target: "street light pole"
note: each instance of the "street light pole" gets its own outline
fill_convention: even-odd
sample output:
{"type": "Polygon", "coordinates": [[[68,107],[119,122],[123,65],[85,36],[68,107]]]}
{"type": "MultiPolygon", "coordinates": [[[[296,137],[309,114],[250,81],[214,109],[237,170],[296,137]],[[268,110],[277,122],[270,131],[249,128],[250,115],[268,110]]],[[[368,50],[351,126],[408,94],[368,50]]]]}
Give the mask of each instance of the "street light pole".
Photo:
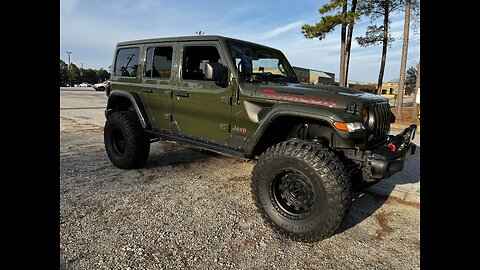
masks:
{"type": "Polygon", "coordinates": [[[68,65],[69,75],[70,82],[69,86],[72,87],[71,72],[71,67],[70,56],[72,52],[70,51],[66,51],[67,55],[68,53],[68,57],[69,67],[68,65]]]}

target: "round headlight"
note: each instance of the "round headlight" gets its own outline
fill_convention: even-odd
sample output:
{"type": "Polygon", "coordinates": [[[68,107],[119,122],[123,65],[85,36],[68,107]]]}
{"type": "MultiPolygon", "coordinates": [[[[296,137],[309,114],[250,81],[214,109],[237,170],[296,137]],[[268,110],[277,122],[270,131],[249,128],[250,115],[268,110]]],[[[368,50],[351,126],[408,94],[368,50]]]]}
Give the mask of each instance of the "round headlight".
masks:
{"type": "Polygon", "coordinates": [[[369,108],[365,108],[362,112],[362,122],[366,129],[371,130],[373,129],[375,120],[374,117],[373,113],[369,108]]]}

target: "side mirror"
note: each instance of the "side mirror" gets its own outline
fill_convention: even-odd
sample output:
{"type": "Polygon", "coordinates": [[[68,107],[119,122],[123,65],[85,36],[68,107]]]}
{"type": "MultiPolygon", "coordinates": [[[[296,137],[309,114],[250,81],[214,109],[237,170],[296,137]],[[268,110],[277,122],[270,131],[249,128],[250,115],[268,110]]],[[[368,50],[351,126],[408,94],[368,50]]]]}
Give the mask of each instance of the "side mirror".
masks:
{"type": "Polygon", "coordinates": [[[213,62],[207,62],[205,65],[203,73],[204,73],[204,79],[208,80],[212,80],[217,82],[221,82],[226,81],[227,75],[227,67],[219,63],[213,62]]]}

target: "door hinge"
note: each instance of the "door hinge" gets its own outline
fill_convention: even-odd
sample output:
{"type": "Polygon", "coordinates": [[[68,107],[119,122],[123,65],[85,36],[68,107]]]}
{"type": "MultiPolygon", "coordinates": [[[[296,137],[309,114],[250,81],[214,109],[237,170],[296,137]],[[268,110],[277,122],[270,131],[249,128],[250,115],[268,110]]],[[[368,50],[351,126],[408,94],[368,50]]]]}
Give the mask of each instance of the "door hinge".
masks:
{"type": "Polygon", "coordinates": [[[231,105],[232,100],[231,96],[222,96],[221,98],[221,102],[227,104],[227,105],[231,105]]]}
{"type": "Polygon", "coordinates": [[[220,124],[220,129],[226,132],[230,132],[230,126],[229,124],[221,123],[220,124]]]}

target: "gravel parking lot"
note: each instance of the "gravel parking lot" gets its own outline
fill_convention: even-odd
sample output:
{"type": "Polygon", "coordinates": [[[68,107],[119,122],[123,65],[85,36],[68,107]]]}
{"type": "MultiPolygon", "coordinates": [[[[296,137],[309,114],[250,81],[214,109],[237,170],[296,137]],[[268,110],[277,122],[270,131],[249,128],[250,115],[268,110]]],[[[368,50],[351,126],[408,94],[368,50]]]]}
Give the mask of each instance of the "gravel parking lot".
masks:
{"type": "Polygon", "coordinates": [[[102,104],[90,104],[87,95],[104,95],[104,92],[76,92],[80,99],[67,104],[62,102],[60,125],[60,262],[63,269],[274,269],[420,269],[420,207],[418,203],[403,200],[392,196],[387,199],[368,193],[355,193],[351,211],[338,233],[328,239],[312,244],[299,243],[287,239],[266,226],[254,206],[250,192],[250,176],[254,162],[185,147],[169,142],[153,142],[148,161],[141,170],[121,170],[112,165],[107,156],[103,144],[103,126],[89,114],[103,114],[102,104]]]}

